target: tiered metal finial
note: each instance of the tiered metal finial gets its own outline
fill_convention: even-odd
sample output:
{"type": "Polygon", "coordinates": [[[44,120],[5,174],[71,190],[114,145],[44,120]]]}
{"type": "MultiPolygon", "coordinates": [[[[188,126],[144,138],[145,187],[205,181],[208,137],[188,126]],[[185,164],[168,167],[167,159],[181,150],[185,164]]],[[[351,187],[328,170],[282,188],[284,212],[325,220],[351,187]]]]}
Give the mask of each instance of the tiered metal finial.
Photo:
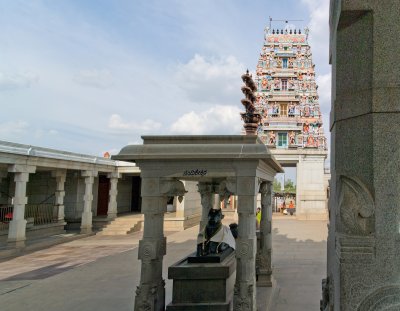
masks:
{"type": "Polygon", "coordinates": [[[256,100],[256,96],[253,93],[258,90],[253,80],[251,75],[249,74],[249,70],[247,69],[246,73],[241,76],[242,79],[245,84],[241,89],[246,98],[242,99],[241,102],[245,107],[246,111],[240,114],[244,122],[244,126],[246,135],[256,135],[258,126],[261,120],[261,115],[257,112],[254,104],[256,100]]]}

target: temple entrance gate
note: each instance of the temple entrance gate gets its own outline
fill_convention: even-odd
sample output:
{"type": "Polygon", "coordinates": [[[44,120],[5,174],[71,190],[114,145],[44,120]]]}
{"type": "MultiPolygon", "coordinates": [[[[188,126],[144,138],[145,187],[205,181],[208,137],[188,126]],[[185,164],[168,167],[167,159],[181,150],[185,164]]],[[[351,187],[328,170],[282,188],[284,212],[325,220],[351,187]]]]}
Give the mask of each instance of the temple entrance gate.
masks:
{"type": "Polygon", "coordinates": [[[258,134],[264,143],[270,148],[271,152],[282,165],[295,165],[297,169],[297,177],[296,210],[298,219],[327,219],[326,204],[326,179],[324,175],[324,161],[327,156],[327,146],[324,132],[317,85],[315,67],[312,60],[312,52],[308,40],[309,29],[294,29],[290,27],[283,29],[271,29],[267,27],[265,31],[264,40],[256,70],[255,82],[257,87],[255,94],[256,99],[255,104],[257,111],[261,116],[261,123],[257,130],[258,134]]]}
{"type": "Polygon", "coordinates": [[[327,152],[324,150],[293,149],[295,150],[275,149],[270,149],[276,160],[284,167],[296,167],[296,215],[298,219],[319,220],[327,220],[327,211],[326,207],[327,203],[327,181],[329,177],[325,175],[324,162],[327,156],[327,152]]]}

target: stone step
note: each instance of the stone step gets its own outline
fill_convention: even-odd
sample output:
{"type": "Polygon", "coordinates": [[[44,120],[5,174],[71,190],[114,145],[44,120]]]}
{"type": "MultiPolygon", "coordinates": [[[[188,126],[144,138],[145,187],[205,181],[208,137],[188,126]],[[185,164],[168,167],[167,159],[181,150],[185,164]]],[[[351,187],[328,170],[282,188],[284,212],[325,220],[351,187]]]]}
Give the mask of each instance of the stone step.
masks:
{"type": "Polygon", "coordinates": [[[129,233],[125,230],[110,230],[105,232],[101,231],[96,234],[98,235],[125,235],[129,233]]]}
{"type": "Polygon", "coordinates": [[[125,217],[117,218],[107,225],[101,229],[100,230],[97,234],[100,235],[125,235],[130,233],[139,231],[143,228],[142,224],[143,220],[141,216],[137,216],[135,217],[130,217],[130,220],[125,217]]]}

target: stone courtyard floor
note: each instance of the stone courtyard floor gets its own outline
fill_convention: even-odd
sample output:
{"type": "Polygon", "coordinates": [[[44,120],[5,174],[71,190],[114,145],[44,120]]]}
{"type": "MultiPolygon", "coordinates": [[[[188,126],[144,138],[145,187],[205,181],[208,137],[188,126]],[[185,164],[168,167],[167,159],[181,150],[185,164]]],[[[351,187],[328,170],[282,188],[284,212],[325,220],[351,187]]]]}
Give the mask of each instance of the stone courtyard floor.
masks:
{"type": "MultiPolygon", "coordinates": [[[[58,245],[8,260],[0,262],[0,310],[5,311],[29,310],[34,311],[52,310],[63,311],[86,311],[133,310],[134,294],[140,275],[140,263],[137,258],[138,242],[142,233],[138,232],[127,236],[93,236],[58,245]]],[[[321,294],[321,279],[325,277],[326,261],[326,248],[327,226],[325,221],[299,221],[289,216],[273,220],[273,273],[279,288],[274,311],[304,311],[319,310],[319,301],[321,294]]],[[[167,267],[192,252],[195,248],[198,226],[183,231],[167,233],[167,254],[164,260],[164,277],[166,281],[166,300],[168,304],[171,299],[172,281],[167,279],[167,267]]]]}

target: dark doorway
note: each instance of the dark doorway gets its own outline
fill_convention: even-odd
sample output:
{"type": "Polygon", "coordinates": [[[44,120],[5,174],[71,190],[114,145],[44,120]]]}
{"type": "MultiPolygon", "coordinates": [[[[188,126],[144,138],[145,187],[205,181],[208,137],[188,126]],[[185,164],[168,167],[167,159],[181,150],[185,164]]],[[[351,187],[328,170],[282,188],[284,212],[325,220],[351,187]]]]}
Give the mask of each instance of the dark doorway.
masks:
{"type": "Polygon", "coordinates": [[[131,210],[133,212],[140,212],[141,210],[141,180],[140,176],[133,176],[132,179],[132,191],[131,210]]]}
{"type": "Polygon", "coordinates": [[[107,215],[109,196],[110,184],[110,180],[104,175],[99,175],[98,194],[97,210],[97,214],[98,216],[102,216],[107,215]]]}

